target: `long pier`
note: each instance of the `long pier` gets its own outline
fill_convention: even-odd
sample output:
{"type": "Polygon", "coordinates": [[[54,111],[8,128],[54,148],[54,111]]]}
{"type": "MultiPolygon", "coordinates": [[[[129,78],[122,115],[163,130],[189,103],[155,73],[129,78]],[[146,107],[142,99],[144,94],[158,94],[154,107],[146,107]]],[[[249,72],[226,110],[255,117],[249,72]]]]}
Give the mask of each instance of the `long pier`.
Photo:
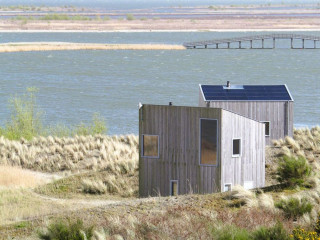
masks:
{"type": "Polygon", "coordinates": [[[276,48],[276,39],[287,39],[291,41],[290,49],[319,49],[320,47],[317,47],[317,42],[320,41],[320,37],[318,36],[298,34],[268,34],[266,35],[257,35],[247,36],[232,38],[219,39],[204,41],[191,42],[187,42],[183,44],[185,48],[192,49],[232,49],[272,49],[276,48]],[[272,47],[265,47],[265,40],[272,40],[272,47]],[[294,47],[294,40],[301,40],[301,47],[294,47]],[[313,47],[305,47],[305,41],[313,41],[313,47]],[[262,42],[261,43],[260,47],[253,47],[253,43],[256,41],[262,42]],[[244,47],[242,43],[249,43],[247,47],[244,47]],[[232,47],[229,45],[236,43],[236,47],[232,47]],[[224,47],[220,47],[223,43],[224,47]]]}

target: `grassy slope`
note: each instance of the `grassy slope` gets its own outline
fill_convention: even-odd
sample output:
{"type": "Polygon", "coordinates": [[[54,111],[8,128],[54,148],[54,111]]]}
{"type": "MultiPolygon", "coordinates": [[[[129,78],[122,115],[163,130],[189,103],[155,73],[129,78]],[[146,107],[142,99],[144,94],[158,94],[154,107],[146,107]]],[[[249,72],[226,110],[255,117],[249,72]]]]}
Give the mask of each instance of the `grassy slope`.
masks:
{"type": "MultiPolygon", "coordinates": [[[[188,195],[168,198],[162,197],[138,200],[126,200],[128,196],[135,197],[137,188],[137,165],[132,169],[121,168],[122,164],[111,164],[112,157],[102,166],[110,166],[99,169],[87,169],[83,164],[75,163],[73,171],[79,173],[47,185],[41,186],[36,189],[37,192],[47,196],[75,199],[124,199],[116,205],[105,205],[97,207],[89,207],[80,211],[60,212],[49,218],[82,218],[86,224],[104,228],[105,235],[111,236],[116,234],[120,234],[127,239],[159,238],[166,239],[189,238],[194,239],[201,238],[212,238],[213,229],[220,228],[224,225],[234,225],[251,230],[261,225],[271,226],[280,220],[289,232],[295,227],[299,225],[307,229],[312,227],[316,220],[320,207],[319,203],[320,185],[317,173],[319,169],[320,139],[320,127],[309,130],[296,130],[293,138],[276,141],[275,146],[267,149],[267,181],[275,184],[275,172],[277,164],[277,157],[282,155],[305,156],[314,170],[313,176],[308,180],[311,188],[284,189],[278,188],[256,193],[244,190],[240,188],[230,193],[202,195],[188,195]],[[299,198],[306,197],[314,206],[312,212],[301,217],[294,221],[285,217],[282,211],[274,207],[274,203],[283,198],[287,198],[289,196],[294,196],[299,198]],[[84,192],[84,187],[81,183],[83,179],[88,179],[94,182],[100,181],[105,185],[107,190],[101,194],[89,194],[84,192]],[[108,179],[111,175],[115,180],[124,179],[125,184],[116,191],[112,188],[108,188],[108,179]]],[[[35,233],[35,229],[45,226],[48,219],[39,217],[17,227],[17,223],[0,227],[3,236],[21,236],[35,233]]],[[[118,156],[117,160],[127,158],[129,151],[123,151],[119,156],[119,150],[114,142],[108,153],[118,156]]],[[[137,139],[131,142],[127,137],[119,138],[115,140],[125,149],[121,144],[137,149],[137,139]]],[[[53,166],[52,162],[43,161],[40,170],[49,169],[46,165],[53,166]]],[[[38,165],[30,163],[25,165],[34,169],[39,169],[38,165]]],[[[136,151],[132,156],[138,156],[136,151]]],[[[41,204],[35,200],[35,204],[41,204]]],[[[7,163],[11,161],[7,159],[7,163]]]]}

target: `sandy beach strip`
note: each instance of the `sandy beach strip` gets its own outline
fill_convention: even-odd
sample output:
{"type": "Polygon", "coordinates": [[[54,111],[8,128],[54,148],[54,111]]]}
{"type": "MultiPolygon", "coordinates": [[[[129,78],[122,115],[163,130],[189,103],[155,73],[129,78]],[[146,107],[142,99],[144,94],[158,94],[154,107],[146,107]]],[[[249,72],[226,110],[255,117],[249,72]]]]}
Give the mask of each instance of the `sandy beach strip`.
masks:
{"type": "Polygon", "coordinates": [[[268,17],[240,17],[238,18],[227,18],[229,17],[210,19],[162,19],[152,20],[148,19],[143,21],[137,20],[128,21],[128,20],[88,21],[29,21],[25,22],[16,20],[0,20],[0,31],[3,32],[85,32],[199,32],[203,32],[207,31],[214,32],[229,32],[268,31],[282,31],[286,30],[295,31],[319,31],[320,27],[320,18],[318,17],[285,18],[275,17],[274,18],[268,17]]]}
{"type": "Polygon", "coordinates": [[[86,43],[81,43],[59,42],[17,42],[13,43],[8,43],[0,44],[0,52],[16,52],[39,51],[45,51],[78,50],[183,50],[186,48],[181,45],[157,44],[108,44],[86,43]]]}

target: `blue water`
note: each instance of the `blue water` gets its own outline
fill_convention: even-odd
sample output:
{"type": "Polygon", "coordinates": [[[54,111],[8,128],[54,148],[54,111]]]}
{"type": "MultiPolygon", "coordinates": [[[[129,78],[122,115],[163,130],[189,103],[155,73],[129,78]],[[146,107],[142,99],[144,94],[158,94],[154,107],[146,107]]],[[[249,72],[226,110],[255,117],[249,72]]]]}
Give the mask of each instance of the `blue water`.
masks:
{"type": "MultiPolygon", "coordinates": [[[[160,50],[146,51],[119,50],[109,51],[63,51],[0,53],[0,100],[1,104],[0,123],[3,125],[10,115],[7,103],[10,97],[16,94],[20,95],[24,93],[26,88],[33,86],[39,88],[38,99],[39,106],[45,113],[44,117],[46,124],[63,123],[67,125],[74,125],[82,121],[89,122],[93,114],[99,112],[107,121],[109,134],[138,133],[138,103],[167,104],[170,100],[176,105],[198,106],[198,84],[225,84],[228,80],[235,84],[287,84],[295,100],[294,111],[294,120],[295,126],[311,126],[319,124],[320,108],[319,78],[320,78],[319,58],[320,50],[297,50],[287,49],[290,43],[285,40],[277,41],[277,49],[269,50],[197,50],[167,51],[160,50]]],[[[208,32],[154,33],[0,33],[0,42],[57,41],[109,43],[157,43],[180,44],[186,41],[192,41],[231,37],[257,33],[218,33],[208,32]]],[[[299,47],[302,43],[297,40],[294,46],[299,47]]],[[[306,42],[306,46],[311,47],[313,43],[306,42]]],[[[265,42],[266,46],[271,46],[271,42],[265,42]]],[[[313,32],[314,35],[320,35],[320,32],[313,32]]]]}

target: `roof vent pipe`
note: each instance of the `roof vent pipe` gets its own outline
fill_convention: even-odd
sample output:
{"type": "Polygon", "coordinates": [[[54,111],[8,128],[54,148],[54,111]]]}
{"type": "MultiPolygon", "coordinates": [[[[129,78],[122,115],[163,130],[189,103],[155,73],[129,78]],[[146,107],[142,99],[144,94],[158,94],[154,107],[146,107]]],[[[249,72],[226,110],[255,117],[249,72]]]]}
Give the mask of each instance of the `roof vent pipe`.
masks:
{"type": "Polygon", "coordinates": [[[172,102],[169,102],[169,106],[172,106],[172,102]]]}
{"type": "Polygon", "coordinates": [[[230,81],[227,81],[227,87],[230,87],[230,81]]]}

